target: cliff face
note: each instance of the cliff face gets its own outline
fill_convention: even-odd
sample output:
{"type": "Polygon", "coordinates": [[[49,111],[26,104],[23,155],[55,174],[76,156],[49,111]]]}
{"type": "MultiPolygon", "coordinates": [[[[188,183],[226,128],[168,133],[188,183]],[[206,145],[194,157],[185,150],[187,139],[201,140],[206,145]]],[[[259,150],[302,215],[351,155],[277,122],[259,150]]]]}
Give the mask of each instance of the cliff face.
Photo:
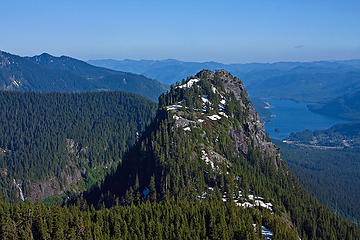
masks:
{"type": "Polygon", "coordinates": [[[239,78],[233,77],[231,74],[224,70],[219,70],[214,73],[210,71],[204,70],[197,74],[197,77],[208,79],[213,82],[215,78],[219,78],[223,84],[225,89],[225,94],[233,94],[239,103],[239,106],[244,114],[245,119],[245,123],[237,128],[230,128],[229,135],[235,142],[235,146],[242,154],[248,154],[249,152],[248,146],[252,145],[260,150],[263,155],[273,158],[277,167],[279,165],[280,157],[279,149],[268,139],[263,125],[260,121],[260,117],[251,103],[248,97],[247,91],[246,91],[242,82],[239,78]]]}

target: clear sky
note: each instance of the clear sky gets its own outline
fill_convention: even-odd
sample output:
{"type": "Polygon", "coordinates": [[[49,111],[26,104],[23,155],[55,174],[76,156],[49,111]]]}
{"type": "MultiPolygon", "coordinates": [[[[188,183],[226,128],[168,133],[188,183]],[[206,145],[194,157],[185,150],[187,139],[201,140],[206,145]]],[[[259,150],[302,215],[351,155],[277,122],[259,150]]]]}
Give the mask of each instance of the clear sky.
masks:
{"type": "Polygon", "coordinates": [[[164,59],[171,58],[189,61],[201,61],[240,62],[310,61],[360,58],[360,0],[220,0],[216,1],[208,0],[123,0],[111,1],[101,0],[1,0],[0,5],[0,49],[21,56],[38,54],[45,52],[58,56],[67,55],[85,60],[103,58],[125,59],[164,59]]]}

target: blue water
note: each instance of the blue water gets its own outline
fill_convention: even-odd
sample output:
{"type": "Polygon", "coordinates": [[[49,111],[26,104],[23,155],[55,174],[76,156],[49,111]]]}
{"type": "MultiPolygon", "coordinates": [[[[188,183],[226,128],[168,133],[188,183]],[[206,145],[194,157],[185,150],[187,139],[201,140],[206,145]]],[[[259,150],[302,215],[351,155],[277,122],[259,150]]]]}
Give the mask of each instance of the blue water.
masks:
{"type": "Polygon", "coordinates": [[[265,129],[269,134],[271,138],[280,139],[284,139],[288,137],[292,132],[298,132],[303,131],[307,129],[312,130],[321,130],[326,129],[336,124],[340,123],[344,123],[347,121],[339,119],[327,117],[319,114],[314,113],[308,110],[307,105],[309,103],[301,103],[289,100],[269,99],[264,100],[269,103],[272,107],[270,110],[274,116],[274,117],[270,119],[271,123],[265,124],[265,129]],[[274,131],[278,128],[278,132],[274,131]]]}

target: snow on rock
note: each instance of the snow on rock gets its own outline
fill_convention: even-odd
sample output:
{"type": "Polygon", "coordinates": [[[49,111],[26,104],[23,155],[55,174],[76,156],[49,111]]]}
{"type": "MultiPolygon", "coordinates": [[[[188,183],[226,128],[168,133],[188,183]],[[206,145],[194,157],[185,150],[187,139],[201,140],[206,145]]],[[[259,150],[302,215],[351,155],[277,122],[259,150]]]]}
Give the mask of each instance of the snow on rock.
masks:
{"type": "Polygon", "coordinates": [[[239,204],[243,207],[248,207],[252,208],[254,205],[249,202],[245,202],[241,204],[239,204]]]}
{"type": "Polygon", "coordinates": [[[180,109],[183,107],[180,105],[169,105],[171,106],[167,106],[167,111],[180,109]]]}
{"type": "Polygon", "coordinates": [[[228,118],[228,115],[227,114],[223,112],[219,112],[219,115],[221,115],[227,118],[228,118]]]}
{"type": "Polygon", "coordinates": [[[269,209],[271,212],[272,210],[273,205],[270,203],[265,203],[266,208],[265,206],[265,208],[269,209]]]}
{"type": "Polygon", "coordinates": [[[207,103],[211,104],[212,103],[208,100],[208,96],[207,95],[203,95],[201,98],[204,104],[207,103]]]}
{"type": "Polygon", "coordinates": [[[210,164],[213,170],[215,170],[215,166],[213,161],[210,160],[205,150],[202,150],[202,155],[201,159],[205,161],[205,163],[209,165],[210,164]]]}
{"type": "Polygon", "coordinates": [[[190,79],[188,82],[182,85],[178,86],[178,88],[188,88],[192,87],[194,83],[196,83],[200,81],[200,79],[190,79]]]}
{"type": "Polygon", "coordinates": [[[255,200],[255,206],[259,206],[265,208],[267,208],[267,204],[266,206],[265,203],[263,201],[259,200],[255,200]]]}
{"type": "Polygon", "coordinates": [[[191,131],[191,128],[190,127],[186,127],[182,130],[187,131],[191,131]]]}
{"type": "Polygon", "coordinates": [[[173,115],[173,119],[178,120],[180,119],[180,117],[176,115],[173,115]]]}
{"type": "Polygon", "coordinates": [[[219,108],[221,111],[225,109],[226,100],[224,98],[220,101],[219,106],[219,108]]]}
{"type": "Polygon", "coordinates": [[[219,115],[215,114],[207,117],[210,119],[216,121],[216,120],[220,120],[221,118],[219,115]]]}
{"type": "Polygon", "coordinates": [[[216,93],[217,89],[213,86],[212,85],[212,90],[214,94],[216,93]]]}

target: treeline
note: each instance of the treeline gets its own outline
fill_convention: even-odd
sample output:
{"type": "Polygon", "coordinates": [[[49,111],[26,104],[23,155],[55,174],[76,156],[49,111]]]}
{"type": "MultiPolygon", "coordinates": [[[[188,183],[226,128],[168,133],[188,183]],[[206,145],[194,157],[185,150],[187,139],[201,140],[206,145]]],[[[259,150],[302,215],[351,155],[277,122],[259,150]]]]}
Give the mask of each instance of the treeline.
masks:
{"type": "MultiPolygon", "coordinates": [[[[60,184],[65,183],[66,177],[71,176],[76,170],[84,175],[92,169],[99,167],[106,168],[115,162],[119,162],[124,152],[135,143],[137,136],[153,118],[157,107],[154,103],[138,95],[122,92],[59,93],[33,93],[11,92],[0,92],[0,171],[1,177],[5,179],[16,179],[25,185],[25,194],[28,190],[28,183],[54,176],[59,180],[60,184]]],[[[10,197],[5,194],[5,198],[10,197]]]]}

